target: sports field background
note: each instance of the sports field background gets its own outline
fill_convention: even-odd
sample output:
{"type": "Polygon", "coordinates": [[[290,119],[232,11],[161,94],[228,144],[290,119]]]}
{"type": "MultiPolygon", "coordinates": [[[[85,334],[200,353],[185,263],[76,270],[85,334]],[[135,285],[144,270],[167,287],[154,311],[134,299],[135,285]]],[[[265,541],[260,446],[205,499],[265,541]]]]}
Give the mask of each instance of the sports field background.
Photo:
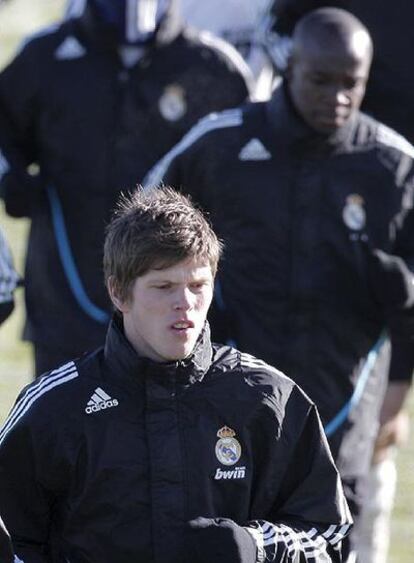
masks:
{"type": "MultiPolygon", "coordinates": [[[[18,289],[16,307],[12,315],[0,328],[0,423],[4,420],[19,390],[30,381],[32,370],[30,345],[20,340],[24,318],[23,289],[18,289]]],[[[398,458],[399,477],[396,504],[393,515],[391,547],[389,563],[414,563],[414,394],[412,392],[408,406],[411,416],[411,440],[400,452],[398,458]]],[[[57,20],[62,12],[65,0],[4,0],[0,5],[0,69],[6,64],[13,55],[20,42],[21,37],[57,20]]],[[[12,219],[6,216],[0,201],[0,224],[11,245],[19,273],[23,274],[25,242],[29,226],[28,221],[12,219]]]]}

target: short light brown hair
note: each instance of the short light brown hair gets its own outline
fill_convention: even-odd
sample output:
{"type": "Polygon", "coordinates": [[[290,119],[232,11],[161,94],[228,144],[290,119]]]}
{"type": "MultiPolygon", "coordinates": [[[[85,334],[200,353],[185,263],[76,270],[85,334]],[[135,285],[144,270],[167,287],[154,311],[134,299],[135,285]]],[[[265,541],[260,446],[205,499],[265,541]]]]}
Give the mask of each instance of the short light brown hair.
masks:
{"type": "Polygon", "coordinates": [[[119,297],[124,300],[130,298],[130,291],[135,279],[152,269],[164,269],[190,257],[207,261],[211,267],[212,275],[216,273],[222,249],[222,245],[202,212],[194,206],[190,199],[167,186],[163,186],[146,191],[139,187],[129,196],[122,195],[110,223],[107,228],[104,246],[104,275],[107,288],[109,278],[116,289],[119,297]]]}

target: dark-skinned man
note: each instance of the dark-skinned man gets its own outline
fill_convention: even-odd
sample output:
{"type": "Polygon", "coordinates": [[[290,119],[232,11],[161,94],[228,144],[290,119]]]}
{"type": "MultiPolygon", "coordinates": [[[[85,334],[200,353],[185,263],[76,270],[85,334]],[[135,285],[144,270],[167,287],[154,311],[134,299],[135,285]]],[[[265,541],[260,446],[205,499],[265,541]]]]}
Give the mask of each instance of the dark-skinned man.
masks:
{"type": "MultiPolygon", "coordinates": [[[[308,12],[324,6],[338,7],[348,10],[361,20],[369,31],[374,43],[374,53],[368,82],[361,108],[365,112],[404,135],[409,142],[414,143],[414,100],[412,93],[414,82],[414,72],[410,54],[414,47],[414,37],[411,31],[411,24],[414,13],[414,4],[403,0],[396,0],[391,11],[388,4],[373,0],[273,0],[269,7],[269,12],[264,22],[264,33],[266,48],[273,64],[283,75],[290,47],[290,40],[295,24],[308,12]]],[[[396,455],[399,447],[408,441],[409,420],[405,405],[412,387],[412,377],[395,379],[388,384],[381,409],[380,422],[369,477],[367,481],[363,516],[354,532],[358,535],[359,549],[363,563],[386,563],[390,539],[391,517],[397,482],[396,455]]]]}
{"type": "Polygon", "coordinates": [[[354,515],[358,515],[361,499],[361,484],[368,469],[376,432],[381,391],[381,366],[387,351],[381,335],[386,327],[393,344],[389,378],[405,376],[411,372],[410,340],[413,336],[413,277],[408,265],[414,256],[413,215],[413,147],[393,131],[359,112],[372,59],[372,43],[366,28],[352,15],[340,9],[326,8],[310,13],[296,26],[293,41],[294,46],[286,79],[268,103],[257,103],[209,117],[192,130],[147,176],[146,185],[150,187],[163,179],[192,195],[211,215],[212,220],[227,249],[216,293],[216,319],[212,317],[214,337],[223,339],[222,328],[227,327],[227,337],[247,351],[266,358],[269,363],[284,367],[315,401],[320,410],[354,515]]]}

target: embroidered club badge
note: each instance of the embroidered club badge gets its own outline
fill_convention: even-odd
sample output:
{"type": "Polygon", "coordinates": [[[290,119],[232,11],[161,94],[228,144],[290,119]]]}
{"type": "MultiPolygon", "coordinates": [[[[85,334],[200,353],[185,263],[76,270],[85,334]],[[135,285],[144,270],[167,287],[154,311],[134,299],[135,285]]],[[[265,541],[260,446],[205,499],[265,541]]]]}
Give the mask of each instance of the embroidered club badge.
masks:
{"type": "Polygon", "coordinates": [[[168,121],[177,121],[183,117],[187,111],[187,106],[184,89],[180,85],[173,84],[166,87],[162,95],[159,99],[158,106],[159,104],[159,110],[164,119],[168,121]]]}
{"type": "Polygon", "coordinates": [[[216,456],[220,463],[227,466],[233,465],[237,463],[241,456],[241,446],[239,442],[235,437],[235,431],[225,425],[216,433],[219,438],[216,444],[215,449],[216,456]]]}
{"type": "Polygon", "coordinates": [[[366,212],[364,206],[364,201],[363,197],[358,194],[350,194],[346,199],[346,203],[344,207],[342,215],[345,225],[350,229],[356,231],[360,231],[365,227],[366,221],[366,212]]]}

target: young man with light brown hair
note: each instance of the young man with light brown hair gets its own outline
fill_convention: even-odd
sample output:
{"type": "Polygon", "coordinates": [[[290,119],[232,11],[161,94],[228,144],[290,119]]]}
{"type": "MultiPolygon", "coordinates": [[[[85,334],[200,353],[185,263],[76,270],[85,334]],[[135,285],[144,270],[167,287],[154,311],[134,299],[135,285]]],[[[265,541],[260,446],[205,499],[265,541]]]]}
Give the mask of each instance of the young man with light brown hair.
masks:
{"type": "Polygon", "coordinates": [[[23,561],[89,563],[259,563],[265,561],[289,563],[304,561],[308,563],[341,561],[341,540],[349,532],[351,521],[339,478],[323,434],[315,406],[291,379],[259,360],[225,345],[211,344],[206,316],[211,302],[221,244],[204,217],[187,198],[166,187],[146,194],[139,190],[121,202],[107,230],[104,253],[105,280],[116,310],[103,348],[52,371],[24,390],[0,434],[0,510],[11,533],[16,553],[23,561]]]}

